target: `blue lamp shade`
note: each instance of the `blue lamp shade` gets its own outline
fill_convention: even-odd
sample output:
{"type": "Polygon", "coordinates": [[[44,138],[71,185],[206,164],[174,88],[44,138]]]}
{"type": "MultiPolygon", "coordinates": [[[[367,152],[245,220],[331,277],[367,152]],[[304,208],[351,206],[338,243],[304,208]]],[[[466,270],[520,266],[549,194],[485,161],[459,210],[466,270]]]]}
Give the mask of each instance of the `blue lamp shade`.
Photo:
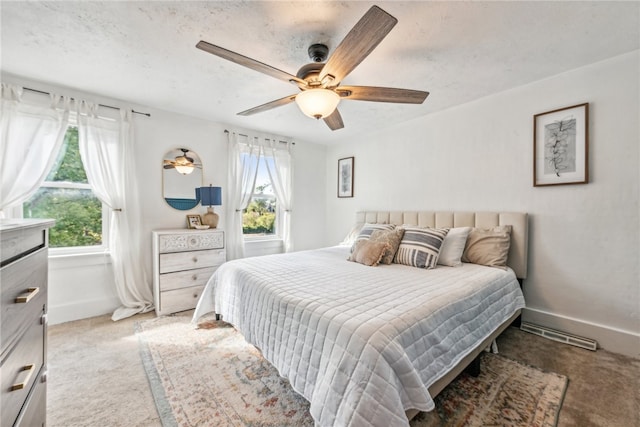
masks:
{"type": "Polygon", "coordinates": [[[207,187],[201,187],[198,189],[200,194],[200,198],[202,206],[218,206],[222,205],[221,187],[216,187],[211,186],[207,187]]]}

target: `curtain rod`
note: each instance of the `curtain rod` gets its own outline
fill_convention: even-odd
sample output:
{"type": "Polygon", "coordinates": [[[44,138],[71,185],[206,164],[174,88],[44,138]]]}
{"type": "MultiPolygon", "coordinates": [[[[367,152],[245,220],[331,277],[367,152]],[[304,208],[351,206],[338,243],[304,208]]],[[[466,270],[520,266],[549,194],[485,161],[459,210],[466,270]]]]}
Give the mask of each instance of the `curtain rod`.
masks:
{"type": "MultiPolygon", "coordinates": [[[[295,142],[291,141],[292,142],[284,141],[278,141],[278,142],[287,144],[288,143],[295,145],[295,142]]],[[[238,135],[244,137],[249,138],[249,136],[244,134],[238,133],[238,135]]],[[[224,132],[225,133],[229,134],[230,132],[229,130],[225,129],[224,132]]]]}
{"type": "MultiPolygon", "coordinates": [[[[43,91],[31,88],[25,87],[22,89],[37,93],[48,95],[50,95],[50,92],[43,91]]],[[[97,104],[101,107],[119,110],[122,108],[107,105],[103,104],[97,104]]],[[[143,116],[151,117],[150,113],[145,113],[136,111],[132,109],[132,113],[136,114],[145,115],[143,116]]],[[[70,100],[75,100],[75,98],[71,97],[70,100]]]]}

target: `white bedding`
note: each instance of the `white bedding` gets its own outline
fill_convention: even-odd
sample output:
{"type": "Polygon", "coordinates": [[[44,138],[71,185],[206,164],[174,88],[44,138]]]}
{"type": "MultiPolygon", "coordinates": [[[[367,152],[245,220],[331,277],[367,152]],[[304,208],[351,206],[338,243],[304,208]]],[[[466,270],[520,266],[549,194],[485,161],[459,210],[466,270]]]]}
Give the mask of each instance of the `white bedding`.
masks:
{"type": "Polygon", "coordinates": [[[414,408],[425,412],[435,407],[427,388],[446,373],[485,338],[525,304],[514,272],[471,264],[427,270],[395,264],[371,267],[347,261],[348,247],[334,247],[324,249],[230,261],[222,265],[210,279],[195,311],[194,320],[213,310],[236,327],[250,344],[254,344],[291,384],[294,389],[311,402],[310,411],[318,426],[408,426],[405,410],[414,408]]]}

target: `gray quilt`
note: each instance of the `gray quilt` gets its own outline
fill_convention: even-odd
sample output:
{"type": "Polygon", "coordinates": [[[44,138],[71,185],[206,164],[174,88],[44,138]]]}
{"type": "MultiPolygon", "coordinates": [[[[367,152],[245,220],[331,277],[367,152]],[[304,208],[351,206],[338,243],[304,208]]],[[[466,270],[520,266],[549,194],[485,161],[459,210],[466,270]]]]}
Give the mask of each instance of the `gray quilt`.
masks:
{"type": "Polygon", "coordinates": [[[238,329],[249,343],[254,344],[291,384],[293,388],[310,402],[310,412],[318,426],[408,426],[405,409],[429,411],[435,407],[427,388],[445,374],[502,323],[524,306],[524,298],[513,272],[471,264],[427,270],[395,264],[370,267],[347,261],[348,247],[334,247],[324,249],[230,261],[222,265],[210,279],[196,309],[194,320],[213,310],[238,329]]]}

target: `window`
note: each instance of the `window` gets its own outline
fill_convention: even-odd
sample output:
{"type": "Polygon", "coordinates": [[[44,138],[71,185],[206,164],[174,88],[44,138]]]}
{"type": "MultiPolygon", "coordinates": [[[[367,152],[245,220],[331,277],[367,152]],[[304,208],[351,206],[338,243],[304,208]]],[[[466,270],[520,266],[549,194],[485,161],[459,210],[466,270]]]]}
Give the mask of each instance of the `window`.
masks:
{"type": "Polygon", "coordinates": [[[273,186],[268,171],[266,162],[270,162],[269,166],[273,166],[273,158],[261,156],[258,162],[258,166],[256,182],[252,198],[249,204],[243,213],[243,233],[245,237],[278,237],[278,218],[277,199],[273,190],[273,186]]]}
{"type": "Polygon", "coordinates": [[[85,170],[80,157],[78,139],[78,127],[69,127],[66,133],[64,141],[55,163],[45,181],[33,196],[23,204],[23,218],[52,218],[56,220],[56,224],[49,232],[49,243],[53,253],[71,253],[86,252],[107,249],[107,244],[108,208],[94,195],[88,183],[85,170]]]}

